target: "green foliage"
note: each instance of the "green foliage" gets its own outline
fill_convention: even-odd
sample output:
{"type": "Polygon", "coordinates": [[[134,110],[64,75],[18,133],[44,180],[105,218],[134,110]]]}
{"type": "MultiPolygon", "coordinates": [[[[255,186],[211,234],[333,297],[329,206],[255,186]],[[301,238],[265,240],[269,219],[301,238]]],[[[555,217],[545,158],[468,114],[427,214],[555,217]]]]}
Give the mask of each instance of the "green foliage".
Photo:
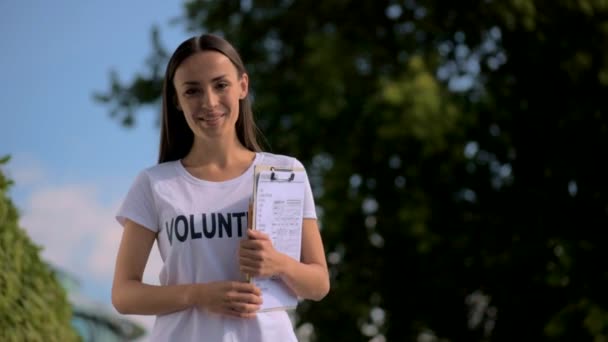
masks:
{"type": "MultiPolygon", "coordinates": [[[[389,341],[415,341],[421,336],[437,340],[462,341],[518,341],[605,340],[608,321],[605,289],[608,285],[608,250],[603,245],[608,218],[608,166],[600,161],[608,152],[608,121],[604,97],[608,89],[608,3],[604,0],[508,1],[356,1],[332,0],[319,2],[295,1],[187,1],[183,21],[190,33],[221,32],[240,49],[249,70],[257,118],[274,152],[295,155],[306,163],[314,187],[332,279],[332,292],[320,303],[305,302],[298,308],[298,324],[312,323],[315,341],[366,341],[381,334],[389,341]]],[[[159,99],[127,92],[121,95],[151,104],[159,99]]],[[[108,103],[122,99],[108,95],[108,103]]]]}
{"type": "Polygon", "coordinates": [[[110,115],[120,120],[122,125],[129,127],[135,125],[135,111],[140,107],[147,104],[157,104],[160,109],[160,102],[157,102],[161,94],[162,82],[167,55],[160,43],[159,33],[157,29],[152,29],[151,40],[154,51],[152,57],[147,61],[148,73],[145,75],[136,75],[131,85],[127,86],[122,85],[119,75],[113,69],[110,73],[110,91],[104,94],[100,92],[93,94],[93,99],[101,103],[105,103],[111,106],[110,115]]]}
{"type": "MultiPolygon", "coordinates": [[[[35,246],[24,231],[18,225],[18,212],[9,198],[7,192],[11,183],[0,170],[0,321],[0,340],[8,342],[35,341],[78,341],[79,339],[71,324],[71,308],[64,291],[51,270],[39,257],[39,247],[35,246]]],[[[6,156],[0,162],[1,167],[9,160],[6,156]]]]}
{"type": "Polygon", "coordinates": [[[378,98],[380,103],[385,105],[383,110],[377,114],[383,117],[383,122],[378,124],[378,138],[398,141],[404,138],[411,137],[422,142],[423,154],[430,156],[448,148],[448,138],[451,132],[457,131],[462,119],[462,113],[457,106],[448,99],[446,91],[433,75],[420,56],[412,56],[405,67],[402,75],[395,77],[395,75],[380,80],[379,94],[378,98]]]}

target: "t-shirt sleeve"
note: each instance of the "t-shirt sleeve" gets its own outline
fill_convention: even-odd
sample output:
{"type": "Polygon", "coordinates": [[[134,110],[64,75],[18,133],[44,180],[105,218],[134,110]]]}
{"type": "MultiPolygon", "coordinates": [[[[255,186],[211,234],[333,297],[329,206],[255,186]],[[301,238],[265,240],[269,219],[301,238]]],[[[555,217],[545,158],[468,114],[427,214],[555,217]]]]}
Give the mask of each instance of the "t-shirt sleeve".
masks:
{"type": "Polygon", "coordinates": [[[156,207],[155,207],[151,181],[149,175],[143,170],[136,178],[118,211],[116,217],[117,221],[124,227],[126,220],[128,219],[154,232],[158,231],[158,224],[156,207]]]}
{"type": "MultiPolygon", "coordinates": [[[[303,213],[303,218],[309,218],[316,219],[317,217],[316,213],[316,209],[313,195],[309,179],[306,174],[306,185],[304,202],[303,213]]],[[[294,167],[299,168],[304,168],[303,164],[298,160],[296,159],[294,163],[294,167]]]]}

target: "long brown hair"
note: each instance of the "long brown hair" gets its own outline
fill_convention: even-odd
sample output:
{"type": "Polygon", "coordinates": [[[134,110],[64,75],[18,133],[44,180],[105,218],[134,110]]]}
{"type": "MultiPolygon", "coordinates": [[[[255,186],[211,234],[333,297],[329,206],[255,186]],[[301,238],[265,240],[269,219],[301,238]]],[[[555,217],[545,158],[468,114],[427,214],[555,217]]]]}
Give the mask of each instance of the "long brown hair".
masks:
{"type": "MultiPolygon", "coordinates": [[[[237,70],[239,77],[246,73],[245,66],[235,48],[226,40],[218,36],[210,34],[192,37],[180,44],[171,57],[168,63],[163,84],[162,97],[162,115],[159,156],[158,163],[177,160],[185,157],[192,147],[194,136],[185,119],[184,115],[176,106],[176,90],[173,83],[174,76],[177,69],[185,59],[198,52],[205,51],[217,51],[229,58],[237,70]]],[[[254,121],[249,94],[243,99],[239,100],[239,115],[235,125],[236,133],[239,140],[246,148],[254,152],[262,151],[257,141],[259,130],[254,121]]]]}

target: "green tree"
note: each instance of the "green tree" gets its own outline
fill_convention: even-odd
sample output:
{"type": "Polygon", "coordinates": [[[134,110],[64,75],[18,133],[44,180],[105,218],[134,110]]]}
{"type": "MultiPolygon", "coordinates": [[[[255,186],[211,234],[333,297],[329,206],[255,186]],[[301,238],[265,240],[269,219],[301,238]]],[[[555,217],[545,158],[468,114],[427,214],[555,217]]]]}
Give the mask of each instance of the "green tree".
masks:
{"type": "MultiPolygon", "coordinates": [[[[0,263],[2,271],[0,275],[0,340],[10,342],[33,341],[79,341],[80,339],[71,324],[72,312],[71,306],[63,289],[48,265],[42,261],[39,255],[40,248],[33,243],[24,230],[18,226],[18,212],[8,196],[7,192],[11,184],[0,168],[0,263]]],[[[1,167],[7,162],[9,158],[2,158],[0,162],[1,167]]]]}
{"type": "MultiPolygon", "coordinates": [[[[607,251],[602,245],[608,220],[607,166],[599,160],[608,152],[608,120],[604,97],[608,83],[608,4],[603,0],[557,1],[508,0],[504,1],[359,1],[337,0],[314,2],[292,1],[186,1],[181,22],[190,33],[221,32],[240,49],[251,73],[257,118],[273,152],[296,155],[307,165],[320,210],[320,222],[330,264],[332,287],[329,297],[318,303],[306,302],[298,308],[298,325],[312,324],[316,341],[364,341],[381,334],[389,341],[415,340],[423,335],[432,340],[468,341],[561,340],[605,340],[608,336],[608,308],[603,292],[608,284],[607,251]]],[[[114,77],[110,90],[97,96],[123,123],[133,123],[138,106],[157,103],[167,54],[154,31],[149,75],[139,75],[125,86],[114,77]]]]}

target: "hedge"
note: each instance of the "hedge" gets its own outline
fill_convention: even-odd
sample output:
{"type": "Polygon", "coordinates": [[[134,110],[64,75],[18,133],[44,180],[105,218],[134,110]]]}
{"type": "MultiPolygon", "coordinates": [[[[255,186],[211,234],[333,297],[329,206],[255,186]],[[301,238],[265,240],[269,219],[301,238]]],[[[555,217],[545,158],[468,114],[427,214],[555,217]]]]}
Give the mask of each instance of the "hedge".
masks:
{"type": "Polygon", "coordinates": [[[18,224],[18,212],[8,195],[8,191],[12,183],[3,173],[2,168],[8,162],[9,157],[0,158],[0,341],[8,342],[35,341],[79,341],[80,337],[71,325],[72,309],[65,291],[54,274],[51,267],[42,260],[40,256],[41,248],[33,243],[27,234],[18,224]]]}

